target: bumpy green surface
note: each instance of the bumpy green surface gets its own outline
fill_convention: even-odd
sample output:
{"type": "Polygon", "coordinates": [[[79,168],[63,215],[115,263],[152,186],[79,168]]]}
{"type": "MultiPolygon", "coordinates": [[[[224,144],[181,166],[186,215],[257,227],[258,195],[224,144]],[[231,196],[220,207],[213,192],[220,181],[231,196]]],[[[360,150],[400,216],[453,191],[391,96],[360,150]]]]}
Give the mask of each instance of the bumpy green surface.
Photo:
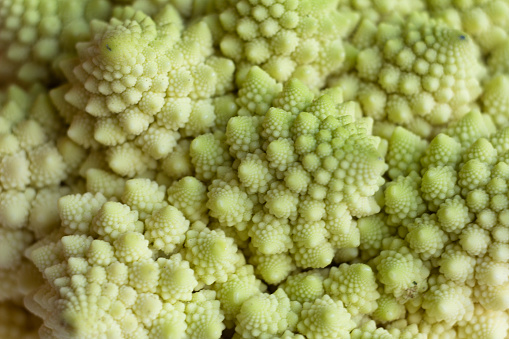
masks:
{"type": "Polygon", "coordinates": [[[392,0],[210,0],[3,0],[0,9],[0,338],[67,338],[332,339],[343,338],[366,339],[490,339],[507,338],[509,328],[509,134],[507,101],[509,48],[506,0],[392,0]]]}

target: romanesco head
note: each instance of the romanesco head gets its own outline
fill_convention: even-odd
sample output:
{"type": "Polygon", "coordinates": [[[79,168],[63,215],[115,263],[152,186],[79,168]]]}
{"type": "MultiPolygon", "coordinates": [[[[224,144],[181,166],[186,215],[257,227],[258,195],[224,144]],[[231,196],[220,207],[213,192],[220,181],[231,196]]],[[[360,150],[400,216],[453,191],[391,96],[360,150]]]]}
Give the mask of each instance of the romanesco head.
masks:
{"type": "Polygon", "coordinates": [[[233,1],[218,2],[218,20],[224,32],[219,39],[219,48],[224,55],[236,61],[239,66],[237,77],[242,82],[251,66],[258,65],[279,82],[284,82],[291,78],[298,78],[314,89],[322,87],[326,77],[332,72],[340,68],[345,57],[345,53],[341,37],[345,36],[352,28],[358,20],[358,14],[351,12],[340,12],[337,8],[337,0],[329,0],[316,2],[305,0],[295,1],[243,1],[239,2],[233,1]]]}
{"type": "Polygon", "coordinates": [[[345,88],[345,92],[353,94],[348,99],[357,99],[361,104],[364,114],[382,123],[376,127],[383,136],[386,122],[404,126],[422,137],[431,139],[443,125],[459,119],[470,110],[470,106],[481,93],[479,81],[482,74],[482,68],[477,55],[476,45],[466,33],[436,22],[422,15],[415,15],[406,22],[394,21],[384,23],[374,28],[374,32],[369,30],[363,30],[360,25],[353,41],[354,46],[361,32],[373,40],[367,47],[360,44],[352,66],[356,82],[352,83],[352,75],[344,74],[332,82],[345,88]],[[358,89],[352,92],[353,84],[358,89]]]}

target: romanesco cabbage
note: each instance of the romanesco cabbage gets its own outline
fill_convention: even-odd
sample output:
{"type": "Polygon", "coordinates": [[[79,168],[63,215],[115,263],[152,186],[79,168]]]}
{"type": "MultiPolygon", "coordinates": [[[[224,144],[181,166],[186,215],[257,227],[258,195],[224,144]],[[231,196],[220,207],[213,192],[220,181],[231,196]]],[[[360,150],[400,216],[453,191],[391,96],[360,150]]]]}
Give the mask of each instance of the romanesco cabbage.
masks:
{"type": "Polygon", "coordinates": [[[0,338],[261,339],[370,339],[509,339],[509,49],[509,1],[503,0],[51,0],[0,0],[0,329],[0,338]]]}

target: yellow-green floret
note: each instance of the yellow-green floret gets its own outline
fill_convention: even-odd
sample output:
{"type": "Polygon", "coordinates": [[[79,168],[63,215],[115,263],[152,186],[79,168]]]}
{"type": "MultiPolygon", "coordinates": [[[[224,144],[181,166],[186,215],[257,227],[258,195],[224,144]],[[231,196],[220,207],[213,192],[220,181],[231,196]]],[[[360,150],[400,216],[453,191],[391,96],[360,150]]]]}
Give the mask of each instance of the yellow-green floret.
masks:
{"type": "Polygon", "coordinates": [[[223,0],[216,1],[217,19],[223,31],[219,38],[219,48],[223,54],[236,62],[238,66],[237,80],[243,81],[251,66],[258,65],[280,83],[296,77],[314,89],[322,87],[327,76],[342,65],[345,55],[342,40],[352,29],[359,19],[358,14],[351,12],[342,12],[337,9],[337,0],[312,1],[308,0],[274,1],[244,1],[223,0]]]}
{"type": "Polygon", "coordinates": [[[210,285],[216,281],[225,282],[244,260],[233,241],[221,231],[209,231],[198,221],[189,229],[190,223],[179,210],[166,202],[165,189],[146,179],[132,179],[125,183],[123,203],[107,200],[101,193],[66,196],[59,201],[60,214],[69,236],[57,231],[27,250],[27,255],[42,273],[47,282],[29,295],[26,300],[26,306],[45,321],[44,332],[56,336],[71,336],[79,338],[102,337],[146,338],[165,337],[219,338],[224,328],[224,316],[215,292],[209,289],[202,290],[204,284],[210,285]],[[149,193],[152,199],[143,201],[132,197],[142,197],[149,193]],[[151,186],[163,194],[161,198],[149,190],[151,186]]]}
{"type": "Polygon", "coordinates": [[[78,58],[68,61],[62,66],[69,82],[52,91],[53,99],[62,111],[67,109],[71,125],[68,131],[69,138],[86,147],[107,146],[107,160],[110,168],[119,175],[132,177],[156,166],[154,159],[163,161],[176,147],[180,137],[197,136],[209,130],[215,124],[214,96],[222,95],[230,88],[234,65],[230,60],[214,56],[210,30],[203,21],[185,28],[181,18],[173,7],[165,6],[152,18],[141,12],[129,7],[116,8],[113,17],[109,22],[93,22],[91,40],[77,44],[78,58]],[[132,170],[130,162],[138,162],[138,168],[132,170]]]}
{"type": "Polygon", "coordinates": [[[426,0],[427,7],[431,16],[455,28],[463,30],[468,34],[473,37],[483,53],[487,54],[495,52],[500,45],[505,43],[508,36],[509,22],[508,18],[509,10],[509,3],[505,0],[500,0],[486,1],[482,0],[470,1],[448,1],[426,0]]]}
{"type": "Polygon", "coordinates": [[[255,66],[249,71],[240,90],[238,103],[243,116],[231,117],[226,128],[226,144],[235,170],[219,168],[217,159],[228,157],[221,134],[204,134],[191,143],[191,156],[199,174],[206,180],[214,179],[209,186],[207,206],[210,210],[210,215],[217,219],[222,226],[233,227],[240,231],[246,230],[251,240],[256,260],[267,262],[269,256],[290,254],[298,267],[325,268],[332,260],[335,249],[359,246],[359,233],[353,218],[370,215],[380,210],[374,196],[383,182],[382,175],[387,168],[378,149],[380,139],[370,136],[372,120],[368,118],[357,119],[356,105],[352,102],[342,102],[340,89],[326,91],[315,97],[298,79],[292,79],[281,90],[266,72],[255,66]],[[258,96],[271,82],[274,89],[270,95],[258,96]],[[208,148],[212,152],[201,152],[208,148]]]}
{"type": "Polygon", "coordinates": [[[351,63],[352,73],[343,73],[331,80],[331,84],[337,84],[344,88],[347,99],[357,99],[361,105],[364,114],[371,117],[376,121],[375,130],[378,135],[389,137],[394,125],[404,126],[422,137],[431,139],[447,123],[457,120],[469,111],[471,105],[481,93],[480,80],[482,74],[482,67],[479,61],[475,44],[467,34],[430,19],[425,14],[416,14],[405,20],[400,19],[385,22],[376,26],[372,22],[364,21],[358,28],[352,39],[352,45],[355,50],[354,58],[351,63]],[[356,44],[357,40],[369,42],[362,44],[356,44]]]}
{"type": "MultiPolygon", "coordinates": [[[[413,313],[425,311],[420,315],[425,322],[417,323],[421,332],[438,331],[438,325],[444,333],[452,333],[459,338],[474,337],[484,338],[490,333],[504,333],[508,330],[499,322],[509,308],[508,297],[508,262],[507,209],[509,205],[507,198],[508,162],[507,152],[509,148],[507,127],[494,132],[492,127],[479,112],[471,112],[432,140],[421,158],[421,173],[412,172],[405,177],[400,177],[386,186],[384,194],[386,203],[384,213],[389,222],[389,234],[396,234],[399,239],[385,240],[382,252],[371,261],[372,266],[378,271],[377,276],[386,293],[390,293],[406,306],[407,312],[413,313]],[[421,196],[423,200],[410,202],[410,210],[419,211],[410,218],[402,218],[391,202],[395,197],[392,187],[406,181],[411,182],[416,196],[421,196]],[[482,318],[484,313],[495,322],[486,321],[485,329],[472,330],[472,326],[482,318]],[[480,318],[473,315],[478,313],[480,318]]],[[[387,296],[383,296],[379,301],[379,310],[375,311],[376,317],[383,321],[392,321],[401,316],[400,310],[391,305],[387,296]]],[[[388,145],[391,153],[392,143],[388,145]]]]}

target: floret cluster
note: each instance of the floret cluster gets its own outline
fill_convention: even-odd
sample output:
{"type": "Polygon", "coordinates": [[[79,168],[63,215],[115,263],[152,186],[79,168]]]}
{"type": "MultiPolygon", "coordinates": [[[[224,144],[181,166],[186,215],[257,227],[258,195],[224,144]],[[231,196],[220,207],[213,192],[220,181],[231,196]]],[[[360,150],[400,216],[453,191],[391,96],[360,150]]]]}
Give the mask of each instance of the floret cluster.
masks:
{"type": "Polygon", "coordinates": [[[509,339],[509,62],[509,0],[380,0],[2,0],[0,8],[0,338],[133,338],[390,339],[509,339]]]}

